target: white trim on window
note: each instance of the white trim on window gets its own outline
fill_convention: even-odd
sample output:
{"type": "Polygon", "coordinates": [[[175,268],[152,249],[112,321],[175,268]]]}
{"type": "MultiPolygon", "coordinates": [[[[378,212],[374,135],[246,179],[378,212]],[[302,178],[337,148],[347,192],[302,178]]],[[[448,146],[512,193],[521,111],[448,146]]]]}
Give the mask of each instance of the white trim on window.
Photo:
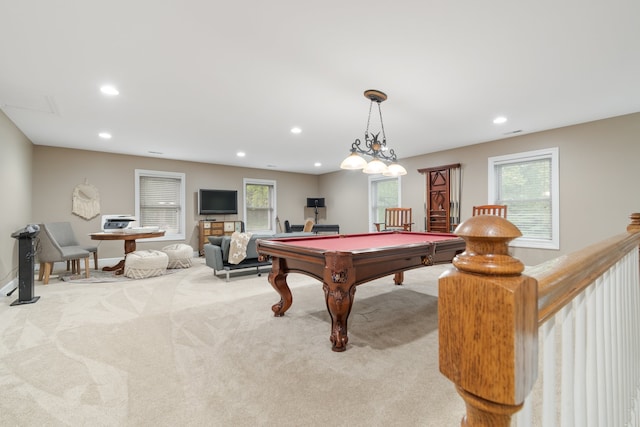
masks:
{"type": "Polygon", "coordinates": [[[248,178],[243,178],[243,210],[245,225],[245,229],[253,233],[271,234],[275,234],[277,227],[276,223],[277,213],[277,189],[275,180],[254,179],[248,178]],[[262,185],[270,187],[269,196],[269,208],[268,229],[251,229],[250,218],[252,217],[248,215],[247,191],[247,185],[262,185]]]}
{"type": "MultiPolygon", "coordinates": [[[[186,197],[185,193],[186,183],[186,175],[183,173],[146,170],[135,169],[135,212],[136,222],[141,226],[158,225],[165,230],[165,236],[151,239],[145,239],[145,241],[159,241],[182,240],[186,240],[186,224],[185,220],[186,204],[186,197]],[[141,188],[140,183],[143,178],[155,178],[172,180],[176,180],[177,190],[179,194],[174,193],[166,203],[170,203],[174,204],[173,213],[174,218],[169,223],[163,224],[157,222],[150,224],[145,224],[142,213],[141,202],[141,188]],[[174,203],[178,203],[177,207],[174,203]]],[[[161,199],[159,203],[165,203],[161,199]]]]}
{"type": "Polygon", "coordinates": [[[551,221],[548,237],[536,237],[528,236],[524,224],[521,228],[522,237],[511,242],[511,246],[518,247],[549,249],[559,249],[559,151],[557,147],[488,158],[488,204],[504,204],[508,205],[507,218],[518,227],[518,217],[514,209],[509,208],[509,200],[501,200],[498,187],[499,183],[496,174],[496,170],[501,167],[507,165],[525,164],[525,163],[548,159],[551,163],[549,191],[550,213],[543,212],[539,215],[543,215],[551,221]]]}
{"type": "Polygon", "coordinates": [[[401,207],[401,185],[402,181],[400,176],[395,177],[391,177],[380,175],[369,175],[368,180],[368,189],[369,223],[369,232],[377,231],[376,230],[374,223],[379,222],[375,216],[375,212],[377,208],[377,203],[374,203],[375,199],[374,188],[376,184],[382,181],[391,181],[396,180],[398,184],[397,187],[398,194],[397,195],[397,205],[387,207],[401,207]]]}

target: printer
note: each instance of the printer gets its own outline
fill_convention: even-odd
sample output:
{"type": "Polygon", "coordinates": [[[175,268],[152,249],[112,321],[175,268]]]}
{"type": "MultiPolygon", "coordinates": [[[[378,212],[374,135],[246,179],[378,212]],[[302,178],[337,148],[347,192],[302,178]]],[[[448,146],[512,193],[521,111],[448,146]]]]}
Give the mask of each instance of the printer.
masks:
{"type": "Polygon", "coordinates": [[[131,227],[132,222],[136,221],[135,217],[131,215],[102,215],[102,231],[107,232],[121,231],[127,228],[131,227]]]}

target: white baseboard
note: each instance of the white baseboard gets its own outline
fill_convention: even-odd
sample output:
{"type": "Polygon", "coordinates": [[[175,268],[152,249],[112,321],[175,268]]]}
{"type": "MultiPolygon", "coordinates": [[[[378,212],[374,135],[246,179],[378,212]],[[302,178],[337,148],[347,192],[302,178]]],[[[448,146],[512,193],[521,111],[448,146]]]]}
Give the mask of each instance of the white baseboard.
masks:
{"type": "Polygon", "coordinates": [[[3,296],[8,296],[8,294],[17,288],[19,283],[18,278],[15,278],[9,282],[1,288],[0,289],[0,294],[5,295],[3,296]]]}

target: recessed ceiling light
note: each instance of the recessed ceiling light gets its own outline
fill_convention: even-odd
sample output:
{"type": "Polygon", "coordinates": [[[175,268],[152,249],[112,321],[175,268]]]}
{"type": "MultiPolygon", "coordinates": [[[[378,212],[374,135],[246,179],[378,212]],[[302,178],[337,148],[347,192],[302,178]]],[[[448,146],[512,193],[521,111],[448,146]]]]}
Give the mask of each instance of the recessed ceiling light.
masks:
{"type": "Polygon", "coordinates": [[[493,121],[494,124],[502,124],[506,122],[507,122],[507,118],[503,116],[497,116],[493,121]]]}
{"type": "Polygon", "coordinates": [[[314,165],[316,167],[320,167],[323,165],[319,162],[315,162],[314,165]]]}
{"type": "Polygon", "coordinates": [[[103,94],[113,96],[118,95],[119,93],[118,89],[115,86],[111,85],[105,85],[101,86],[100,90],[103,94]]]}
{"type": "Polygon", "coordinates": [[[112,135],[110,133],[106,132],[102,132],[98,134],[99,137],[103,139],[111,139],[112,137],[112,135]]]}
{"type": "Polygon", "coordinates": [[[297,127],[293,127],[290,131],[291,133],[296,134],[300,134],[302,132],[301,128],[297,127]]]}
{"type": "Polygon", "coordinates": [[[246,155],[246,153],[241,151],[239,151],[238,153],[237,151],[237,156],[240,157],[245,157],[246,155]]]}

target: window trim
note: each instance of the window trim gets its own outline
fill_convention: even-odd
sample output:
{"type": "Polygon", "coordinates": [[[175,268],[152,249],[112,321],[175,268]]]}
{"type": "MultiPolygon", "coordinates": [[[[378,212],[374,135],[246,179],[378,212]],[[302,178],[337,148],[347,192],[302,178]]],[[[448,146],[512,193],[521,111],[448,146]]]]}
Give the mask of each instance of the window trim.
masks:
{"type": "Polygon", "coordinates": [[[167,241],[186,240],[186,174],[178,172],[169,172],[149,170],[139,169],[135,169],[135,217],[137,221],[140,217],[140,178],[144,176],[155,177],[174,178],[180,180],[180,202],[179,225],[181,232],[174,234],[166,234],[162,237],[143,239],[147,242],[160,241],[167,241]]]}
{"type": "Polygon", "coordinates": [[[272,209],[273,213],[270,225],[271,229],[263,230],[253,230],[252,233],[257,234],[277,234],[277,228],[277,181],[275,180],[244,178],[242,191],[243,197],[243,215],[245,223],[245,229],[248,229],[247,218],[246,187],[248,184],[265,185],[271,186],[273,188],[272,201],[272,209]]]}
{"type": "Polygon", "coordinates": [[[402,207],[401,192],[402,181],[401,176],[385,176],[381,174],[374,175],[368,175],[368,205],[369,231],[374,233],[376,230],[374,223],[377,221],[373,217],[373,183],[379,181],[384,181],[396,179],[398,182],[398,207],[402,207]]]}
{"type": "Polygon", "coordinates": [[[543,149],[492,157],[488,158],[488,204],[496,204],[496,187],[495,166],[503,164],[516,163],[533,160],[551,158],[551,239],[547,240],[523,237],[518,238],[510,242],[510,246],[537,249],[550,249],[559,250],[560,246],[559,206],[559,150],[557,146],[551,148],[543,149]]]}

